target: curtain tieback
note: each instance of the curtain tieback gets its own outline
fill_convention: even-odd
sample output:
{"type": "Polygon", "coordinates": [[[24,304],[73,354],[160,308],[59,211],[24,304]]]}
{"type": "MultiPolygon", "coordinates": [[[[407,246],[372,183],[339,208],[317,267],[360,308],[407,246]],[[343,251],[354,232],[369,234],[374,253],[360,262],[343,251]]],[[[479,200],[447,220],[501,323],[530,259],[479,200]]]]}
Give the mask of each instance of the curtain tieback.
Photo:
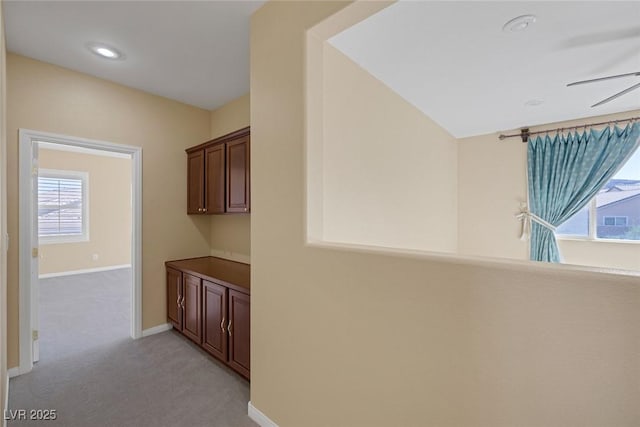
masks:
{"type": "Polygon", "coordinates": [[[531,225],[532,221],[537,223],[553,232],[556,232],[556,227],[551,224],[530,211],[527,206],[521,206],[521,210],[519,214],[516,214],[516,218],[521,221],[521,231],[520,240],[526,240],[531,234],[531,225]]]}

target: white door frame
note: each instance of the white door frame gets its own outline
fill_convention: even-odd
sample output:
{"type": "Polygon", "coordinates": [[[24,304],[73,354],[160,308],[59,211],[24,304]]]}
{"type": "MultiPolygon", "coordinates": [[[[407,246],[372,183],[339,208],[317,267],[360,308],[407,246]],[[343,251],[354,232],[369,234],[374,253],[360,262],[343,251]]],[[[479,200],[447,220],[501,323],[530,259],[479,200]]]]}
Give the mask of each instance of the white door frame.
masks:
{"type": "Polygon", "coordinates": [[[130,336],[135,339],[142,337],[142,148],[138,147],[23,129],[19,129],[19,288],[19,375],[28,372],[33,368],[32,333],[32,310],[38,309],[33,297],[32,287],[38,283],[32,278],[38,275],[32,271],[32,243],[37,236],[31,221],[34,215],[31,197],[32,192],[31,181],[33,166],[34,142],[46,142],[132,155],[132,222],[131,263],[133,283],[131,294],[131,323],[130,336]]]}

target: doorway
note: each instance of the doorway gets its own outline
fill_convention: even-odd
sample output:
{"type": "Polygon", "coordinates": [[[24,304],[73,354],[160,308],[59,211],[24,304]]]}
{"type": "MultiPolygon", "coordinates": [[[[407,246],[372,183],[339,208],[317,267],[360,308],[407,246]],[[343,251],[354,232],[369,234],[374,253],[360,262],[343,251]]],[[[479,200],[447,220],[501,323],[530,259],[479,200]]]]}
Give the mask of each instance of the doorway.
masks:
{"type": "MultiPolygon", "coordinates": [[[[123,299],[130,301],[129,315],[124,317],[129,324],[129,335],[135,339],[141,337],[141,148],[137,147],[21,129],[19,133],[20,153],[20,167],[19,190],[21,195],[19,208],[20,246],[20,332],[20,357],[19,374],[29,372],[39,357],[40,338],[39,329],[39,281],[41,256],[49,249],[39,239],[39,229],[50,227],[41,239],[55,239],[56,229],[68,239],[89,242],[91,215],[83,212],[78,206],[90,206],[91,193],[86,194],[85,203],[77,203],[62,227],[59,217],[47,224],[42,215],[39,221],[38,212],[47,212],[47,206],[38,206],[38,182],[75,188],[77,195],[90,188],[88,184],[82,187],[83,178],[82,174],[75,175],[67,170],[48,170],[39,177],[39,171],[43,171],[39,164],[39,150],[44,147],[43,153],[52,150],[89,154],[100,154],[109,158],[128,159],[126,165],[130,179],[130,201],[125,220],[130,225],[127,231],[130,235],[128,252],[130,265],[121,263],[113,268],[77,268],[67,265],[66,269],[79,275],[67,276],[66,283],[81,289],[85,285],[77,283],[79,278],[94,276],[94,282],[98,283],[101,296],[122,303],[123,299]],[[129,285],[126,291],[130,294],[122,296],[122,288],[110,294],[105,286],[104,277],[119,280],[125,280],[129,285]]],[[[56,293],[56,274],[44,271],[48,285],[46,291],[56,293]]],[[[99,251],[88,256],[99,265],[99,251]]],[[[82,315],[87,310],[78,310],[78,321],[82,315]]],[[[123,249],[111,250],[113,256],[123,249]]],[[[53,310],[63,310],[62,305],[53,310]]],[[[65,259],[73,258],[72,254],[65,259]]]]}

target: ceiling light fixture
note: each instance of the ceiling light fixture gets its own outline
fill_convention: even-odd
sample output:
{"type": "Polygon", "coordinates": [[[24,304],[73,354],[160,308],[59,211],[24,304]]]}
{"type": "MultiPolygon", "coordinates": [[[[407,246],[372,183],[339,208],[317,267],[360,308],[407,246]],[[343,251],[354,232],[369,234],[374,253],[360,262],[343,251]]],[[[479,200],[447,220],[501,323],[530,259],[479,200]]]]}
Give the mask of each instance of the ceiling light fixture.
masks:
{"type": "Polygon", "coordinates": [[[523,15],[512,19],[505,24],[502,29],[505,32],[520,32],[525,30],[532,24],[536,22],[536,15],[523,15]]]}
{"type": "Polygon", "coordinates": [[[98,43],[90,43],[86,46],[91,52],[103,58],[112,59],[112,60],[123,59],[124,55],[116,49],[110,46],[104,44],[98,43]]]}
{"type": "Polygon", "coordinates": [[[525,102],[525,106],[529,107],[533,107],[538,106],[544,103],[544,101],[539,99],[532,99],[525,102]]]}

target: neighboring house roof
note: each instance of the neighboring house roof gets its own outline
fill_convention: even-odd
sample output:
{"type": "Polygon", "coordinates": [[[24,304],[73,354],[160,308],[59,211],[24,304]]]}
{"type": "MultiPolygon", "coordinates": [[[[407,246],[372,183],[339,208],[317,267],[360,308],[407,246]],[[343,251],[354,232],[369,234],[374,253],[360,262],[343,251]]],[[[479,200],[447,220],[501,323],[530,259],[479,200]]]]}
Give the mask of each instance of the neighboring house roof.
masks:
{"type": "Polygon", "coordinates": [[[640,190],[640,184],[632,184],[628,185],[619,185],[614,188],[616,188],[622,191],[636,190],[640,190]]]}
{"type": "Polygon", "coordinates": [[[606,191],[599,193],[596,198],[596,204],[597,208],[603,207],[611,204],[635,197],[640,195],[640,188],[632,190],[620,191],[614,191],[610,192],[606,191]]]}
{"type": "Polygon", "coordinates": [[[640,188],[640,180],[620,179],[610,179],[603,188],[603,190],[607,190],[616,187],[622,189],[626,188],[631,189],[630,187],[636,187],[640,188]]]}

